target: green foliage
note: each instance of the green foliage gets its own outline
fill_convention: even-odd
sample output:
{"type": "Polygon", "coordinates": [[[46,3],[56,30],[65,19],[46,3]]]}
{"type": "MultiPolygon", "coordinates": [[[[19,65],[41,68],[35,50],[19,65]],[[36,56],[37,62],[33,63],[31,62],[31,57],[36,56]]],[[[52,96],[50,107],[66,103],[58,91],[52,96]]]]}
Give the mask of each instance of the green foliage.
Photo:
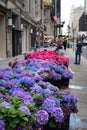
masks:
{"type": "MultiPolygon", "coordinates": [[[[18,109],[19,107],[23,105],[21,99],[17,97],[10,97],[11,103],[11,108],[6,108],[2,106],[0,106],[0,119],[5,119],[6,123],[6,130],[10,130],[14,129],[17,130],[15,129],[19,126],[26,127],[29,121],[30,121],[34,122],[35,125],[35,120],[34,117],[31,117],[31,118],[26,115],[26,114],[19,110],[18,109]]],[[[28,107],[31,109],[33,109],[34,104],[30,104],[28,107]]]]}

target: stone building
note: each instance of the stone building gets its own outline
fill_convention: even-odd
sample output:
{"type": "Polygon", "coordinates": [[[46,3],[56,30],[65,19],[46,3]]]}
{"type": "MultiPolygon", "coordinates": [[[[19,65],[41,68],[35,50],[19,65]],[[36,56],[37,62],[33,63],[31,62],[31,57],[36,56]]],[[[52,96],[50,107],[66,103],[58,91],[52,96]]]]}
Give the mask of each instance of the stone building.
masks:
{"type": "Polygon", "coordinates": [[[54,5],[52,0],[44,0],[44,20],[45,30],[44,34],[47,35],[54,36],[54,22],[53,17],[54,13],[53,15],[54,11],[54,5]]]}
{"type": "Polygon", "coordinates": [[[41,46],[43,38],[44,28],[44,22],[43,17],[44,7],[43,0],[0,0],[0,59],[8,57],[16,56],[17,55],[27,52],[33,48],[34,43],[35,39],[37,39],[39,43],[39,46],[41,46]]]}

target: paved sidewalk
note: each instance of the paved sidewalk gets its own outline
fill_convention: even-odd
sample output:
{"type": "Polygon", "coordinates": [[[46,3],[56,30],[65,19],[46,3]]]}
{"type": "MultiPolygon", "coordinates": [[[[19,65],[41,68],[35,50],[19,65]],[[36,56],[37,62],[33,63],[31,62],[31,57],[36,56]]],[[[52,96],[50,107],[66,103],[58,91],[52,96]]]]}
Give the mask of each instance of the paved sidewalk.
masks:
{"type": "Polygon", "coordinates": [[[79,98],[79,104],[78,102],[79,111],[78,115],[83,116],[87,116],[87,59],[85,59],[82,55],[81,60],[81,64],[79,65],[74,64],[74,58],[75,60],[74,51],[73,53],[72,49],[67,49],[65,53],[65,56],[70,58],[70,66],[72,70],[73,72],[74,70],[74,78],[70,80],[70,84],[69,86],[73,93],[77,93],[76,94],[79,98]]]}

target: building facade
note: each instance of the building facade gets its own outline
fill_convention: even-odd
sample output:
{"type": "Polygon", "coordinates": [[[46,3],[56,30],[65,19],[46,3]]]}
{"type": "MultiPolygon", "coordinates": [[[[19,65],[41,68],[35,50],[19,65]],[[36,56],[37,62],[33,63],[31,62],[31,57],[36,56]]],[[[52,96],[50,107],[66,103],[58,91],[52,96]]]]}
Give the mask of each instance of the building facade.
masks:
{"type": "Polygon", "coordinates": [[[84,12],[87,12],[87,0],[84,0],[84,12]]]}
{"type": "Polygon", "coordinates": [[[54,23],[53,16],[54,8],[53,1],[51,0],[44,0],[44,24],[45,28],[44,33],[46,35],[54,36],[54,23]]]}
{"type": "Polygon", "coordinates": [[[73,6],[71,10],[70,19],[70,34],[74,37],[76,38],[78,34],[79,30],[79,19],[83,13],[84,12],[84,8],[81,6],[80,6],[76,8],[73,6]]]}
{"type": "Polygon", "coordinates": [[[39,43],[39,46],[41,46],[43,40],[44,26],[44,21],[43,17],[44,13],[44,7],[43,0],[8,0],[0,0],[0,59],[8,57],[16,56],[17,55],[27,52],[33,48],[34,43],[35,39],[37,39],[39,43]],[[3,48],[2,46],[3,43],[3,48]]]}
{"type": "Polygon", "coordinates": [[[6,45],[7,45],[6,42],[6,16],[7,8],[6,10],[7,2],[6,0],[1,0],[0,3],[0,59],[5,58],[7,54],[6,45]]]}
{"type": "Polygon", "coordinates": [[[79,31],[82,31],[87,32],[87,12],[84,12],[81,16],[79,20],[79,31]]]}

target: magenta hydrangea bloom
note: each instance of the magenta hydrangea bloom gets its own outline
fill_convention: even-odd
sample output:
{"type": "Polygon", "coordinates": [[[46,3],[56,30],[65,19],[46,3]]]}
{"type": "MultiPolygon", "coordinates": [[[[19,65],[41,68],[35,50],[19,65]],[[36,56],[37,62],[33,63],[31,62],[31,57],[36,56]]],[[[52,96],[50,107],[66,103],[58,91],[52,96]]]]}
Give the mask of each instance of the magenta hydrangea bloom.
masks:
{"type": "Polygon", "coordinates": [[[37,112],[35,116],[36,116],[36,120],[38,124],[42,125],[46,125],[49,119],[49,115],[45,110],[41,110],[37,112]]]}

